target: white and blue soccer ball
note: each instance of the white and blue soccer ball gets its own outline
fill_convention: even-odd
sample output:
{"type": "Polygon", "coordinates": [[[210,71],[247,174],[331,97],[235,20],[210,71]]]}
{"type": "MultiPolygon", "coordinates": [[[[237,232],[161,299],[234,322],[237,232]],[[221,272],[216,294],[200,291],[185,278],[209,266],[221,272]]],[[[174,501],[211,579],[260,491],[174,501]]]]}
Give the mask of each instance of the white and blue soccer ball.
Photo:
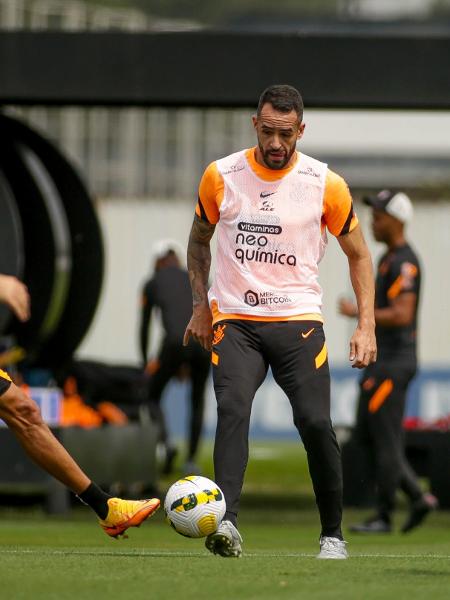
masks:
{"type": "Polygon", "coordinates": [[[167,522],[181,535],[192,538],[204,537],[216,531],[225,514],[226,504],[223,493],[215,482],[203,476],[191,475],[178,480],[170,487],[165,498],[164,507],[167,522]]]}

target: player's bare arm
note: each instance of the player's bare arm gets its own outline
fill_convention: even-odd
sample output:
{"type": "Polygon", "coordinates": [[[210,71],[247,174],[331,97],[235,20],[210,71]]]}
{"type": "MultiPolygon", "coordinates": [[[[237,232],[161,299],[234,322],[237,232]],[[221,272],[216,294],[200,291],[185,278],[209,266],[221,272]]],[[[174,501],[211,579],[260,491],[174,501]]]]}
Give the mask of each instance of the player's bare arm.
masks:
{"type": "Polygon", "coordinates": [[[190,337],[199,342],[202,347],[210,352],[212,345],[212,317],[208,301],[208,283],[211,261],[210,241],[214,233],[215,226],[201,219],[195,215],[189,238],[187,253],[187,264],[191,284],[193,300],[193,314],[185,332],[183,344],[187,346],[190,337]]]}
{"type": "Polygon", "coordinates": [[[357,303],[358,315],[358,323],[350,342],[350,351],[349,358],[354,368],[363,368],[376,360],[377,351],[375,333],[374,299],[375,295],[372,262],[371,257],[359,225],[349,233],[337,238],[342,249],[346,255],[349,263],[350,276],[357,303]]]}
{"type": "Polygon", "coordinates": [[[30,316],[30,298],[27,287],[15,277],[7,275],[0,274],[0,301],[8,305],[20,321],[27,321],[30,316]]]}
{"type": "Polygon", "coordinates": [[[351,298],[343,297],[338,300],[338,312],[342,315],[351,318],[358,318],[358,308],[355,302],[351,298]]]}
{"type": "Polygon", "coordinates": [[[379,308],[375,309],[375,318],[378,325],[389,327],[404,327],[409,325],[413,322],[415,314],[417,301],[417,294],[414,292],[405,292],[391,300],[390,306],[383,308],[379,308]]]}

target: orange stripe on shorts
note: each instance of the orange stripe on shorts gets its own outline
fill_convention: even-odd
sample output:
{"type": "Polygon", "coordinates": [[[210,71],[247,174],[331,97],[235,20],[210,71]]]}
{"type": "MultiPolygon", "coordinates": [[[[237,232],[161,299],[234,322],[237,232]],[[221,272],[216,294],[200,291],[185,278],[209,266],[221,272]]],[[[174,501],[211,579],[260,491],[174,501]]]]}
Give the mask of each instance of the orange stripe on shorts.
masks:
{"type": "Polygon", "coordinates": [[[392,379],[385,379],[380,385],[370,399],[368,409],[369,407],[369,412],[374,413],[380,408],[394,388],[392,379]]]}
{"type": "Polygon", "coordinates": [[[315,363],[316,369],[318,369],[326,362],[327,358],[327,348],[325,342],[319,354],[315,357],[315,363]]]}

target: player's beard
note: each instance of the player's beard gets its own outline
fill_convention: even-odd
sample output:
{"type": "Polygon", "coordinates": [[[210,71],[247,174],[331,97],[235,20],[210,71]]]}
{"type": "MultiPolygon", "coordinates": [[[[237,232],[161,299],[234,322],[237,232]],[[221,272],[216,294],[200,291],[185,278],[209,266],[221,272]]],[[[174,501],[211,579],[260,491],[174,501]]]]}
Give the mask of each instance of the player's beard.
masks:
{"type": "Polygon", "coordinates": [[[270,169],[279,170],[286,168],[292,156],[296,149],[296,144],[293,145],[286,154],[282,161],[275,162],[271,159],[269,150],[265,150],[258,141],[259,148],[261,153],[263,157],[264,162],[270,169]]]}

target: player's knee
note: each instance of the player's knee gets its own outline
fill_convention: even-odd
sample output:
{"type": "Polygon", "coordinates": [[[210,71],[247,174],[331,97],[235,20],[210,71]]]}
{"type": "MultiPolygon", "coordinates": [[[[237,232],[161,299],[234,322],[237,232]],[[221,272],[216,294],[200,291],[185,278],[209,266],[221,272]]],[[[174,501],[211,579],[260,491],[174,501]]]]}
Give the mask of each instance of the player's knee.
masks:
{"type": "Polygon", "coordinates": [[[249,412],[245,410],[242,406],[237,405],[233,403],[226,403],[218,407],[218,418],[222,420],[237,422],[246,421],[249,417],[249,412]]]}
{"type": "Polygon", "coordinates": [[[236,393],[218,396],[218,418],[230,421],[235,421],[239,422],[246,421],[250,418],[250,413],[251,407],[245,397],[239,393],[236,393]]]}
{"type": "Polygon", "coordinates": [[[384,473],[389,472],[396,473],[400,473],[401,469],[401,458],[391,447],[384,448],[376,448],[375,460],[379,470],[384,473]]]}
{"type": "Polygon", "coordinates": [[[331,421],[327,418],[312,418],[310,419],[303,419],[299,420],[298,426],[302,437],[305,441],[310,441],[312,442],[318,439],[328,436],[331,430],[331,421]]]}
{"type": "Polygon", "coordinates": [[[8,411],[14,423],[19,427],[24,428],[28,428],[28,427],[42,424],[42,419],[40,411],[36,403],[19,388],[15,388],[14,393],[9,399],[8,407],[8,411]]]}

